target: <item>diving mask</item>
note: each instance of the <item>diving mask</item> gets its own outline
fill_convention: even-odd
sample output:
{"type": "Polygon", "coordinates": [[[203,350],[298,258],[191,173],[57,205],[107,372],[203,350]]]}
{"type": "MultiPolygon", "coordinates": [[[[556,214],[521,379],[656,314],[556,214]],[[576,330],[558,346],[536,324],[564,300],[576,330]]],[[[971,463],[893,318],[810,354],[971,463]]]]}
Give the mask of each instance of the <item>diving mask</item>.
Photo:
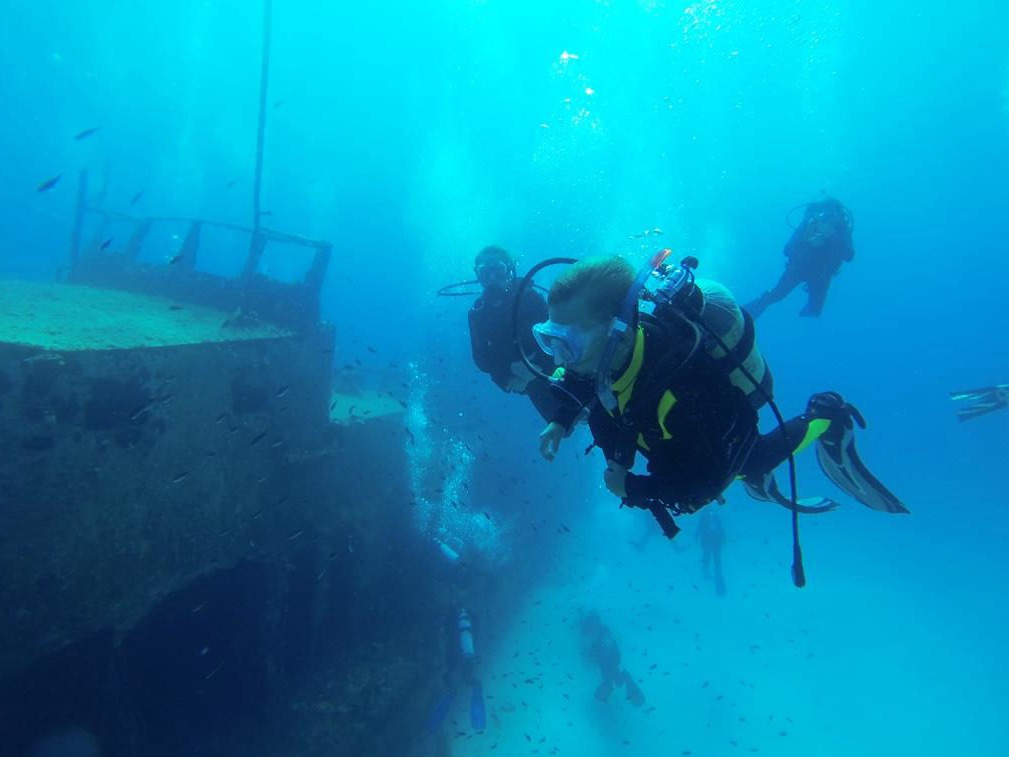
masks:
{"type": "Polygon", "coordinates": [[[592,341],[593,332],[571,325],[566,325],[547,320],[546,322],[535,324],[532,329],[533,335],[540,349],[546,354],[554,358],[555,364],[560,365],[570,365],[578,362],[584,358],[592,341]]]}
{"type": "Polygon", "coordinates": [[[507,287],[512,276],[512,270],[505,262],[498,260],[482,263],[475,267],[475,272],[478,280],[485,288],[490,287],[503,288],[507,287]]]}

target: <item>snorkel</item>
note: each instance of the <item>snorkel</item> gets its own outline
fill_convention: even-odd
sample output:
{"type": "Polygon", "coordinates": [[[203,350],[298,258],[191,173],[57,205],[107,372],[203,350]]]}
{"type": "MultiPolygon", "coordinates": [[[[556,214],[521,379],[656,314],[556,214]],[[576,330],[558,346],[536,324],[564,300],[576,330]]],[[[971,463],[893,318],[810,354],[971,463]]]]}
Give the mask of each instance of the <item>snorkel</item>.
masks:
{"type": "Polygon", "coordinates": [[[636,276],[621,305],[619,313],[614,317],[609,326],[606,344],[600,357],[595,376],[595,390],[596,396],[604,407],[611,412],[617,407],[617,399],[612,390],[612,364],[618,347],[627,335],[631,327],[635,323],[638,312],[638,303],[646,284],[653,273],[659,270],[666,258],[671,254],[671,250],[667,248],[657,251],[636,276]]]}
{"type": "MultiPolygon", "coordinates": [[[[657,250],[639,271],[625,295],[618,312],[607,327],[606,342],[592,376],[595,397],[611,412],[618,403],[612,391],[612,363],[620,344],[637,320],[639,303],[643,299],[659,305],[671,304],[694,284],[693,270],[698,262],[691,256],[675,267],[664,262],[672,253],[671,248],[657,250]],[[654,281],[658,283],[652,292],[648,285],[654,281]]],[[[531,268],[518,285],[512,317],[512,336],[514,345],[524,365],[538,377],[551,381],[558,387],[559,381],[539,368],[526,353],[518,331],[519,304],[523,293],[538,272],[553,265],[568,265],[576,263],[578,259],[558,257],[545,260],[531,268]]],[[[575,399],[583,412],[589,410],[591,402],[575,399]]]]}

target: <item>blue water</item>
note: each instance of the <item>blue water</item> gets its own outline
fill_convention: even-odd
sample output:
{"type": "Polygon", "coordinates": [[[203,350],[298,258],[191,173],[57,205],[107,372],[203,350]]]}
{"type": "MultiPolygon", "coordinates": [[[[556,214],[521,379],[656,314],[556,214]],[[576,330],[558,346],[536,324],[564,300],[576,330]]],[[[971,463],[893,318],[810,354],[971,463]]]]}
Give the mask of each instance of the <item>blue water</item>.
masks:
{"type": "MultiPolygon", "coordinates": [[[[959,425],[948,391],[1009,381],[1005,296],[1009,270],[1009,6],[996,0],[957,3],[835,0],[553,2],[449,0],[374,5],[291,0],[275,7],[263,198],[272,227],[334,242],[335,256],[324,291],[324,315],[336,324],[340,354],[361,356],[375,382],[389,361],[426,363],[432,381],[461,398],[454,412],[495,423],[508,447],[495,464],[556,494],[590,492],[578,538],[556,555],[538,597],[495,635],[483,688],[491,697],[515,645],[529,650],[534,624],[546,685],[517,706],[502,683],[486,738],[459,746],[458,755],[527,754],[526,732],[567,754],[769,754],[1008,754],[1004,589],[1007,578],[1006,412],[959,425]],[[803,521],[809,586],[801,592],[789,587],[787,513],[733,492],[725,509],[728,596],[718,599],[699,577],[699,556],[654,539],[639,553],[626,544],[636,513],[619,512],[601,487],[601,460],[568,463],[577,486],[534,459],[537,424],[471,368],[463,302],[436,299],[438,286],[469,277],[475,251],[494,242],[515,251],[522,269],[547,256],[622,253],[640,262],[647,250],[629,235],[660,226],[662,243],[701,259],[701,270],[747,300],[774,282],[782,269],[787,210],[826,192],[842,199],[854,212],[856,258],[834,282],[822,318],[799,319],[800,291],[759,320],[759,344],[775,370],[778,400],[787,414],[798,412],[811,392],[836,388],[870,420],[859,447],[877,474],[910,506],[912,516],[885,516],[848,501],[837,514],[803,521]],[[653,714],[557,698],[567,672],[591,684],[560,618],[583,602],[598,606],[622,641],[628,666],[641,671],[653,714]]],[[[52,279],[65,269],[77,171],[107,178],[106,206],[149,213],[249,224],[259,76],[260,7],[245,0],[79,3],[14,0],[0,12],[0,276],[52,279]],[[50,193],[35,187],[62,174],[50,193]]],[[[834,493],[807,459],[799,472],[808,491],[834,493]]],[[[221,247],[203,265],[226,271],[236,251],[221,247]]],[[[267,272],[290,279],[300,262],[278,257],[267,272]]]]}

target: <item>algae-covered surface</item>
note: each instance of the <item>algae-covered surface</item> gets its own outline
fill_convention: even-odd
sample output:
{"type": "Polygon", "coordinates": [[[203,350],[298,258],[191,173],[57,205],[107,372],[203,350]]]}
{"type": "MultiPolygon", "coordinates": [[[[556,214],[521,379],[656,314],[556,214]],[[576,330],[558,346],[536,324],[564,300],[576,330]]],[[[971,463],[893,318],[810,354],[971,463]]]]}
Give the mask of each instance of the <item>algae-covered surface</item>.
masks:
{"type": "Polygon", "coordinates": [[[365,392],[360,394],[352,395],[333,392],[330,399],[330,420],[335,423],[342,424],[360,423],[371,419],[405,413],[405,408],[401,402],[388,394],[372,393],[365,392]]]}
{"type": "Polygon", "coordinates": [[[0,343],[35,346],[49,350],[64,351],[153,347],[272,338],[288,336],[292,333],[270,324],[243,322],[239,325],[230,313],[159,297],[69,284],[0,280],[0,343]]]}

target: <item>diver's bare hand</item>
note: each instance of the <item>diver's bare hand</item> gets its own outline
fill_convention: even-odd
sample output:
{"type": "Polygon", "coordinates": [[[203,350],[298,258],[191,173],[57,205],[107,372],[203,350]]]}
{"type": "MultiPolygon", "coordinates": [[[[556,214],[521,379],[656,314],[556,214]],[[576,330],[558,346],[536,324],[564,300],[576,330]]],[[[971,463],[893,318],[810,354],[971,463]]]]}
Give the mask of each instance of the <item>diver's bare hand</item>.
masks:
{"type": "Polygon", "coordinates": [[[622,499],[627,497],[626,482],[628,472],[627,468],[611,460],[607,460],[607,468],[604,472],[604,482],[607,489],[612,493],[622,499]]]}
{"type": "Polygon", "coordinates": [[[547,460],[552,462],[558,451],[562,439],[567,435],[567,431],[562,424],[555,422],[551,422],[547,426],[540,434],[539,441],[539,446],[540,454],[547,460]]]}

